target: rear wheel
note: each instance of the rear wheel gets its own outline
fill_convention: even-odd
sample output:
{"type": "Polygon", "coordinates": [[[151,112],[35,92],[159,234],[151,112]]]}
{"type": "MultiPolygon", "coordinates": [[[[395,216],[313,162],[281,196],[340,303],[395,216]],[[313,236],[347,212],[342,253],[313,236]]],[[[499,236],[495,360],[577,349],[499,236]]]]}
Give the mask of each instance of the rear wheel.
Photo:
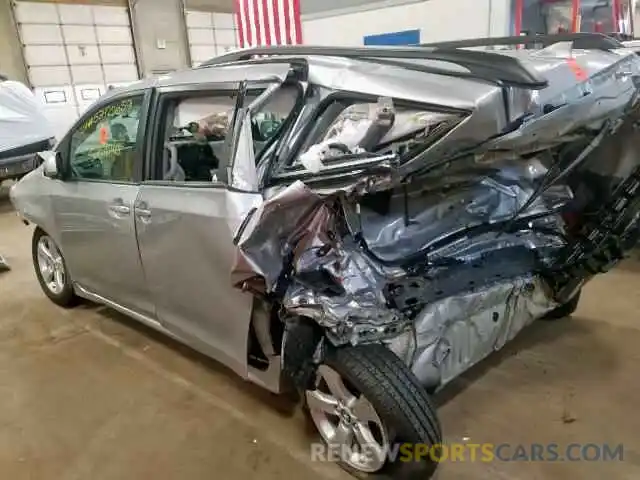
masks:
{"type": "Polygon", "coordinates": [[[337,349],[328,353],[323,363],[318,368],[315,382],[305,395],[311,418],[324,441],[325,447],[319,458],[335,460],[345,469],[359,478],[381,479],[426,480],[432,476],[438,465],[434,462],[433,447],[442,445],[442,435],[435,408],[429,396],[413,374],[397,356],[383,345],[371,344],[337,349]]]}
{"type": "Polygon", "coordinates": [[[576,310],[578,306],[581,293],[581,289],[574,297],[564,304],[559,306],[555,309],[548,313],[541,319],[551,321],[571,316],[576,310]]]}
{"type": "Polygon", "coordinates": [[[79,299],[74,292],[70,277],[63,257],[59,248],[52,238],[41,229],[36,227],[33,235],[32,242],[32,258],[37,278],[44,293],[56,304],[63,307],[71,307],[76,305],[79,299]]]}

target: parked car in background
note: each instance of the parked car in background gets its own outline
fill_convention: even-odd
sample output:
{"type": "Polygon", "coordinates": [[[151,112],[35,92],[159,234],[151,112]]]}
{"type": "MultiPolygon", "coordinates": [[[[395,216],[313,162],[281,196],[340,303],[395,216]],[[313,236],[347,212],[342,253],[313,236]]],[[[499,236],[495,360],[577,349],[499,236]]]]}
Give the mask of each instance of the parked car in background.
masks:
{"type": "MultiPolygon", "coordinates": [[[[42,153],[43,165],[12,186],[11,199],[25,222],[35,224],[31,247],[35,273],[45,294],[56,304],[69,308],[82,298],[108,305],[221,361],[239,375],[274,392],[298,392],[322,438],[345,469],[367,478],[426,480],[434,472],[442,431],[431,396],[465,371],[511,341],[533,321],[566,317],[576,309],[583,284],[615,265],[638,240],[640,209],[640,58],[632,52],[590,36],[595,45],[574,55],[571,40],[539,50],[511,49],[498,53],[474,50],[490,40],[468,40],[454,47],[362,48],[287,47],[247,49],[217,57],[195,69],[142,81],[108,93],[89,109],[51,151],[42,153]]],[[[520,37],[500,40],[511,45],[525,42],[520,37]]]]}
{"type": "Polygon", "coordinates": [[[50,150],[55,142],[52,126],[44,115],[40,104],[30,89],[20,82],[10,80],[4,76],[0,75],[0,182],[10,179],[18,179],[34,169],[38,164],[37,152],[50,150]]]}

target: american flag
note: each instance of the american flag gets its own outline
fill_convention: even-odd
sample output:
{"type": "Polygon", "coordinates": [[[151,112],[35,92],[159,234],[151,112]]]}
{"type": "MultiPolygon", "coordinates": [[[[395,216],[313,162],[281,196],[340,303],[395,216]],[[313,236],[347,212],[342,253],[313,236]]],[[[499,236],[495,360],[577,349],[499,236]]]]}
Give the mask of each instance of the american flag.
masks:
{"type": "Polygon", "coordinates": [[[235,12],[240,48],[248,47],[277,45],[294,45],[302,43],[302,30],[300,16],[300,0],[235,0],[235,12]]]}

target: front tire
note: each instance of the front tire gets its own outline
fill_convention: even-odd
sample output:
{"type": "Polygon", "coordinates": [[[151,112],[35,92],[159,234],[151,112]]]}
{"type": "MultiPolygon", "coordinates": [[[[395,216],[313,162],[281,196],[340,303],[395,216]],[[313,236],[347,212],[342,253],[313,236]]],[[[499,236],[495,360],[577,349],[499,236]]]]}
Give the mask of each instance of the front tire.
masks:
{"type": "Polygon", "coordinates": [[[32,258],[37,279],[43,291],[49,299],[59,306],[69,308],[77,305],[79,300],[74,292],[70,276],[65,261],[59,248],[52,238],[40,228],[35,228],[32,239],[32,258]]]}
{"type": "Polygon", "coordinates": [[[378,344],[369,344],[360,346],[338,348],[328,352],[323,363],[319,366],[314,384],[306,393],[305,397],[311,418],[325,443],[327,455],[354,476],[374,479],[429,480],[438,466],[433,457],[433,447],[442,445],[442,434],[435,408],[428,394],[405,364],[385,346],[378,344]],[[395,459],[387,454],[391,451],[396,453],[395,459]]]}

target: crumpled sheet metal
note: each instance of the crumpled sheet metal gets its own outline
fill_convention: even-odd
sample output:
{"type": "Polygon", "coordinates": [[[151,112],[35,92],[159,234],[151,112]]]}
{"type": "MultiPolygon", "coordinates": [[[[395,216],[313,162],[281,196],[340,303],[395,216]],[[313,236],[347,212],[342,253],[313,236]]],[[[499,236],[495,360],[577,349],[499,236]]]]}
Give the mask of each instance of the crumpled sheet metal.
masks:
{"type": "Polygon", "coordinates": [[[427,306],[415,320],[415,334],[398,336],[388,343],[389,348],[408,364],[421,383],[427,387],[441,387],[484,358],[493,351],[499,350],[529,324],[557,306],[546,293],[544,283],[537,277],[515,279],[463,294],[445,298],[427,306]]]}
{"type": "Polygon", "coordinates": [[[293,236],[300,233],[323,205],[322,198],[316,194],[302,182],[298,181],[292,184],[260,205],[251,216],[247,224],[243,230],[237,243],[240,256],[232,273],[234,284],[238,285],[250,277],[246,273],[246,266],[250,268],[254,276],[258,276],[264,280],[266,291],[272,291],[279,277],[284,265],[284,260],[288,253],[287,248],[292,246],[293,236]],[[245,272],[244,278],[237,276],[245,272]]]}
{"type": "MultiPolygon", "coordinates": [[[[351,321],[363,321],[379,326],[394,323],[399,319],[397,313],[387,308],[382,291],[387,276],[355,244],[341,239],[335,230],[337,212],[332,209],[337,196],[320,197],[301,182],[296,182],[265,202],[253,215],[242,233],[237,245],[241,255],[236,264],[234,285],[250,282],[254,286],[256,276],[263,280],[265,292],[273,292],[289,255],[293,263],[292,282],[288,287],[283,300],[283,306],[291,312],[312,317],[323,326],[332,327],[342,324],[348,329],[351,321]],[[329,295],[322,292],[323,285],[304,285],[306,274],[313,274],[322,269],[338,280],[343,291],[341,295],[329,295]]],[[[349,332],[336,332],[336,337],[351,336],[349,332]]]]}
{"type": "Polygon", "coordinates": [[[584,127],[597,129],[606,119],[619,117],[628,106],[630,101],[634,101],[637,89],[631,76],[640,74],[640,59],[637,55],[627,52],[623,56],[611,54],[607,60],[613,62],[603,68],[602,52],[598,52],[598,57],[591,61],[597,72],[584,81],[576,83],[574,77],[564,72],[564,82],[554,81],[555,89],[546,89],[535,93],[530,115],[518,129],[489,141],[485,146],[490,149],[519,151],[521,153],[540,150],[544,145],[552,145],[562,141],[565,135],[584,127]],[[549,97],[545,92],[559,89],[558,85],[568,84],[572,86],[549,97]],[[555,106],[554,110],[547,112],[548,105],[555,106]]]}
{"type": "Polygon", "coordinates": [[[294,282],[287,291],[283,300],[283,306],[290,312],[313,318],[321,325],[327,328],[336,343],[356,343],[369,336],[378,338],[401,330],[406,323],[400,313],[388,307],[382,290],[388,279],[384,272],[354,243],[337,242],[326,254],[318,255],[322,242],[314,241],[312,245],[299,255],[295,264],[294,282]],[[312,285],[304,285],[305,273],[311,273],[323,270],[339,280],[343,292],[338,295],[325,293],[312,285]]]}
{"type": "Polygon", "coordinates": [[[329,205],[336,200],[338,195],[351,196],[391,188],[401,180],[396,175],[395,163],[397,155],[384,155],[363,163],[369,164],[361,176],[342,185],[319,194],[300,181],[296,181],[262,203],[251,215],[237,240],[238,254],[235,267],[231,273],[233,284],[237,286],[252,277],[258,276],[263,280],[266,291],[271,291],[282,271],[287,254],[298,243],[304,244],[306,236],[321,235],[329,225],[329,205]]]}
{"type": "MultiPolygon", "coordinates": [[[[460,261],[472,261],[489,252],[516,247],[525,247],[530,250],[535,250],[539,253],[541,261],[547,261],[551,258],[551,254],[566,245],[565,239],[558,235],[529,231],[506,234],[497,232],[488,232],[475,236],[462,239],[431,251],[429,257],[433,261],[448,258],[454,258],[460,261]]],[[[553,231],[559,229],[555,219],[541,220],[541,226],[553,231]]]]}
{"type": "MultiPolygon", "coordinates": [[[[397,192],[391,200],[389,211],[382,215],[369,208],[361,207],[361,229],[368,247],[376,256],[386,261],[395,261],[409,256],[433,245],[455,232],[474,226],[511,220],[534,191],[534,180],[544,175],[547,171],[536,159],[527,162],[523,161],[518,163],[506,162],[502,165],[492,165],[494,172],[449,191],[423,193],[419,187],[410,193],[406,203],[402,192],[397,192]],[[409,224],[405,221],[408,212],[409,224]]],[[[523,216],[542,215],[572,200],[571,191],[565,187],[552,188],[536,200],[523,216]]],[[[498,248],[500,242],[511,236],[495,233],[481,239],[487,249],[498,248]]],[[[527,245],[527,239],[535,243],[537,235],[519,235],[517,242],[527,245]]]]}
{"type": "MultiPolygon", "coordinates": [[[[238,242],[241,260],[236,271],[245,275],[234,284],[262,279],[264,292],[273,292],[288,260],[292,266],[286,291],[281,291],[283,306],[288,312],[313,318],[321,325],[327,328],[337,342],[353,342],[357,338],[381,338],[402,332],[410,322],[401,314],[390,308],[382,292],[384,287],[392,278],[406,274],[398,267],[385,266],[363,251],[348,235],[344,236],[336,230],[342,214],[338,195],[361,194],[362,181],[327,196],[321,196],[301,182],[296,182],[262,204],[249,221],[238,242]],[[317,277],[320,272],[334,278],[339,292],[326,290],[330,281],[317,277]]],[[[412,204],[412,224],[405,226],[404,212],[396,201],[390,211],[373,219],[363,208],[362,227],[370,251],[384,259],[392,254],[394,258],[408,257],[432,242],[471,225],[509,219],[527,198],[531,180],[544,174],[544,169],[533,161],[515,166],[510,163],[494,175],[471,184],[457,194],[450,192],[433,200],[434,194],[426,196],[426,202],[412,204]]],[[[527,231],[513,234],[492,232],[450,243],[432,253],[432,259],[448,257],[465,260],[477,257],[488,251],[519,245],[532,249],[556,249],[564,245],[562,238],[551,235],[527,231]]],[[[546,199],[542,197],[529,213],[548,211],[546,199]]],[[[550,221],[557,221],[552,215],[550,221]]]]}

